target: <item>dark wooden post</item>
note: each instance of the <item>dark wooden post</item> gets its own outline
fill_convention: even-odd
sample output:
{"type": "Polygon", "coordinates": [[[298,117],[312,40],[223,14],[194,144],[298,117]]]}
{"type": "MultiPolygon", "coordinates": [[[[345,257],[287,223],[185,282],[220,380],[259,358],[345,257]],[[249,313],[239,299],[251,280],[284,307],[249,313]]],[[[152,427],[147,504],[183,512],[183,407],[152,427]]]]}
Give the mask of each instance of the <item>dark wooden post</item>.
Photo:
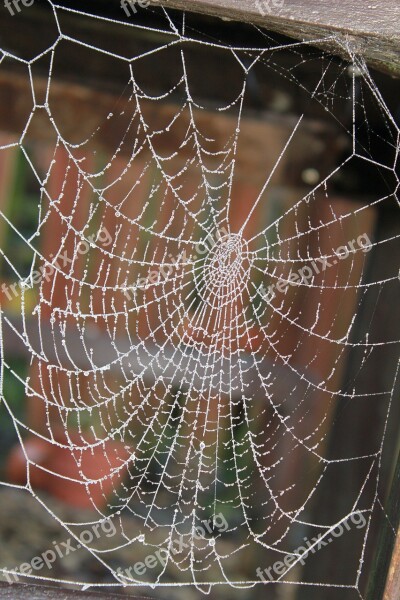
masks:
{"type": "MultiPolygon", "coordinates": [[[[371,476],[363,489],[367,473],[365,468],[360,461],[351,462],[343,477],[337,479],[334,488],[330,479],[323,483],[315,499],[315,512],[310,521],[333,523],[337,515],[345,515],[349,510],[349,498],[356,498],[359,491],[363,488],[362,503],[365,508],[372,503],[376,492],[379,498],[372,516],[360,582],[360,588],[365,591],[377,544],[377,540],[382,524],[381,547],[371,584],[372,594],[368,600],[382,600],[394,542],[393,528],[397,529],[400,516],[399,483],[397,478],[386,520],[384,506],[394,462],[394,453],[399,437],[400,407],[400,382],[397,377],[398,357],[391,344],[386,344],[373,353],[367,363],[363,365],[364,349],[360,346],[354,346],[351,350],[341,389],[363,395],[358,399],[340,398],[331,432],[327,458],[334,459],[340,449],[340,454],[351,457],[360,456],[379,450],[386,421],[389,401],[391,406],[380,464],[374,465],[371,476]],[[373,397],[370,393],[377,390],[392,390],[392,397],[373,397]],[[375,483],[379,468],[378,489],[375,483]]],[[[400,283],[396,277],[392,282],[372,287],[363,298],[359,308],[353,341],[366,339],[367,334],[370,343],[400,339],[400,312],[399,291],[400,283]]],[[[400,220],[396,212],[381,211],[374,240],[379,243],[371,254],[365,283],[373,283],[398,276],[395,257],[400,256],[400,239],[389,240],[400,234],[400,220]]],[[[302,577],[304,582],[323,581],[355,585],[359,557],[355,556],[350,540],[338,553],[334,546],[321,550],[307,562],[302,577]]],[[[321,600],[321,589],[306,586],[299,589],[297,600],[321,600]]],[[[341,600],[352,600],[360,597],[355,590],[343,589],[340,593],[341,600]]],[[[323,588],[323,600],[333,600],[339,597],[335,588],[323,588]]],[[[384,600],[398,600],[398,596],[389,596],[384,600]]],[[[391,567],[400,572],[399,562],[391,567]]]]}
{"type": "Polygon", "coordinates": [[[387,518],[384,519],[378,543],[378,550],[373,570],[372,569],[368,594],[368,600],[373,600],[383,598],[383,600],[398,600],[400,597],[400,453],[389,500],[387,507],[387,518]],[[393,532],[397,532],[396,538],[393,532]]]}

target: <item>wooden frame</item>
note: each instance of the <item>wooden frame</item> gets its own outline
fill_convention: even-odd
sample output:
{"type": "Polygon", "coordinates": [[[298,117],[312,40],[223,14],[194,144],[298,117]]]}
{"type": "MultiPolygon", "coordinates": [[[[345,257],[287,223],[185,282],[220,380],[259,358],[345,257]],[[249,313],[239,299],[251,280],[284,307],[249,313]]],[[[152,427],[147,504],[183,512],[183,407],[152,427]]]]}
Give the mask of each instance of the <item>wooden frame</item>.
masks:
{"type": "MultiPolygon", "coordinates": [[[[0,583],[0,599],[3,600],[89,600],[120,600],[127,597],[125,595],[109,593],[105,594],[94,592],[81,592],[73,590],[68,590],[47,586],[20,584],[12,584],[0,583]]],[[[128,596],[134,600],[150,600],[143,596],[128,596]]]]}
{"type": "Polygon", "coordinates": [[[383,600],[397,600],[400,596],[400,485],[400,453],[397,465],[391,492],[388,504],[388,514],[381,529],[380,536],[379,545],[373,572],[370,583],[368,595],[368,600],[375,600],[375,598],[383,598],[383,600]],[[397,536],[393,538],[393,530],[397,532],[397,536]]]}

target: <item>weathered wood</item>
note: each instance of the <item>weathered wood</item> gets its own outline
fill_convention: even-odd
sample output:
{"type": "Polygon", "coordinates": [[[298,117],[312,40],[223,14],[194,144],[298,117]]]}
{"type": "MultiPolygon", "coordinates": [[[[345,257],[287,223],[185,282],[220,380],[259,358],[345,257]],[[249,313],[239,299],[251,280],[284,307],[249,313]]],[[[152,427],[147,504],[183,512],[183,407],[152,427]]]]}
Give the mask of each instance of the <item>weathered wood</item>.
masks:
{"type": "MultiPolygon", "coordinates": [[[[106,594],[94,592],[84,592],[69,590],[46,586],[42,586],[21,584],[15,584],[11,585],[6,583],[0,583],[0,599],[3,600],[103,600],[120,600],[127,597],[125,595],[108,592],[106,594]]],[[[142,596],[129,596],[134,600],[150,600],[142,596]]]]}
{"type": "MultiPolygon", "coordinates": [[[[400,76],[400,35],[399,30],[400,6],[397,0],[383,0],[372,2],[352,0],[161,0],[151,0],[151,11],[140,10],[131,17],[130,24],[151,22],[154,11],[153,7],[158,5],[173,9],[183,10],[233,21],[253,23],[272,31],[299,40],[311,41],[322,40],[316,44],[339,56],[349,58],[347,47],[364,57],[370,65],[382,71],[396,76],[400,76]]],[[[37,0],[33,6],[17,15],[10,16],[6,8],[0,7],[1,20],[0,29],[10,29],[18,38],[21,21],[30,21],[38,12],[47,9],[47,26],[40,26],[41,34],[35,42],[37,46],[46,44],[46,39],[57,34],[49,3],[37,0]]],[[[100,14],[107,13],[115,19],[123,20],[127,17],[120,4],[120,0],[99,0],[95,3],[83,0],[79,4],[79,10],[100,14]]],[[[76,10],[76,3],[71,0],[60,0],[57,4],[69,6],[76,10]]],[[[151,36],[153,40],[160,35],[153,32],[151,36]]],[[[135,30],[135,36],[140,35],[140,30],[135,30]]],[[[36,31],[32,27],[31,32],[33,37],[36,31]]],[[[158,75],[163,76],[162,69],[158,75]]],[[[111,30],[113,25],[109,23],[111,30]]]]}
{"type": "Polygon", "coordinates": [[[374,568],[370,580],[368,600],[374,600],[377,598],[383,598],[383,600],[398,600],[400,597],[400,454],[394,479],[392,489],[388,503],[387,511],[387,515],[384,516],[383,521],[374,568]],[[397,532],[397,538],[394,537],[393,530],[397,532]]]}
{"type": "Polygon", "coordinates": [[[400,596],[400,531],[399,529],[397,536],[395,547],[392,557],[387,583],[385,591],[384,600],[397,600],[400,596]]]}
{"type": "Polygon", "coordinates": [[[346,45],[362,55],[371,66],[396,76],[400,76],[400,36],[399,32],[400,12],[400,4],[395,0],[382,0],[370,3],[357,0],[248,0],[244,2],[240,0],[152,0],[152,4],[183,10],[193,11],[239,21],[245,21],[258,24],[270,30],[301,40],[315,40],[328,36],[335,36],[329,43],[323,42],[321,46],[347,59],[349,55],[345,49],[346,45]]]}

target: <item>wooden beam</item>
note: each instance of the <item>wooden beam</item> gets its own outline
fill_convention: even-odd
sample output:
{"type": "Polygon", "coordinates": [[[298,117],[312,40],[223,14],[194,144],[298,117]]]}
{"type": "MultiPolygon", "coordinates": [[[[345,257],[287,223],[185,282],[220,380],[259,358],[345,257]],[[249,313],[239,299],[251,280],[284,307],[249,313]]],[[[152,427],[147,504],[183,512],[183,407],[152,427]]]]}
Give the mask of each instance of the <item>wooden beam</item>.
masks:
{"type": "Polygon", "coordinates": [[[187,10],[215,16],[225,19],[249,22],[260,25],[272,31],[301,40],[315,40],[329,36],[333,38],[330,42],[323,42],[319,45],[340,56],[348,58],[348,53],[345,49],[347,44],[355,51],[363,56],[370,65],[380,70],[400,77],[400,4],[395,0],[382,0],[370,3],[358,0],[249,0],[245,1],[241,0],[152,0],[152,4],[182,10],[187,10]]]}
{"type": "Polygon", "coordinates": [[[370,580],[368,600],[376,600],[381,598],[384,600],[398,600],[400,597],[400,453],[399,455],[396,470],[389,499],[387,503],[386,510],[383,520],[375,563],[371,575],[370,580]],[[397,531],[397,535],[395,538],[392,531],[397,531]]]}
{"type": "MultiPolygon", "coordinates": [[[[56,588],[56,587],[33,585],[0,583],[0,600],[102,600],[120,600],[127,597],[121,594],[115,594],[108,591],[106,595],[101,593],[85,592],[56,588]]],[[[129,596],[134,600],[150,600],[142,596],[129,596]]]]}
{"type": "Polygon", "coordinates": [[[384,600],[397,600],[400,596],[400,529],[399,529],[394,550],[390,567],[389,574],[385,591],[384,600]]]}

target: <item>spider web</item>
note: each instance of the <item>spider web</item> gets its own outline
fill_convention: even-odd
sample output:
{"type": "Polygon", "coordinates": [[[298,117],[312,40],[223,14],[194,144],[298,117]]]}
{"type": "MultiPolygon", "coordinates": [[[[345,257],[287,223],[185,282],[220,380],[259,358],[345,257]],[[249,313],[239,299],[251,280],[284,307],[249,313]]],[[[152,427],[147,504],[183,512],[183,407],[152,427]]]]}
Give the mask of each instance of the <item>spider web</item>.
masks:
{"type": "MultiPolygon", "coordinates": [[[[26,236],[3,211],[1,219],[32,255],[28,271],[22,273],[11,254],[2,248],[3,261],[21,288],[20,318],[14,319],[1,310],[1,397],[26,458],[27,482],[17,488],[28,492],[79,542],[79,531],[111,518],[118,532],[103,547],[81,543],[111,574],[115,582],[67,581],[82,586],[175,587],[191,585],[206,593],[218,585],[255,589],[264,583],[255,572],[289,556],[294,560],[275,581],[302,584],[301,557],[295,550],[306,536],[328,539],[336,526],[361,513],[368,523],[364,530],[345,533],[356,537],[353,581],[320,581],[316,572],[314,585],[353,590],[358,598],[371,517],[377,505],[380,467],[396,381],[395,372],[389,387],[358,391],[354,372],[349,380],[344,377],[346,361],[354,350],[361,356],[359,370],[367,369],[372,356],[390,344],[397,351],[398,339],[360,336],[356,319],[370,296],[398,283],[398,269],[381,278],[367,279],[370,258],[378,246],[395,246],[399,236],[374,240],[374,211],[387,204],[397,210],[399,130],[363,60],[346,47],[349,63],[338,61],[304,43],[282,43],[256,27],[251,29],[255,44],[244,46],[217,40],[188,26],[186,19],[161,10],[157,13],[163,24],[154,28],[134,19],[117,21],[135,36],[146,32],[156,40],[141,54],[133,55],[98,45],[100,41],[74,38],[68,31],[66,16],[79,11],[51,4],[58,35],[46,51],[28,61],[2,49],[1,62],[16,61],[29,77],[33,104],[18,138],[0,147],[2,153],[18,147],[41,189],[35,231],[26,236]],[[59,58],[74,47],[91,57],[94,53],[126,70],[125,88],[114,109],[100,123],[78,120],[79,139],[62,130],[62,103],[53,101],[59,58]],[[269,77],[305,97],[303,113],[289,119],[278,135],[271,124],[271,156],[262,156],[262,180],[245,192],[237,174],[246,120],[256,118],[246,105],[257,87],[253,75],[261,67],[269,77]],[[322,114],[344,146],[321,171],[318,154],[304,177],[316,177],[283,201],[278,189],[289,175],[286,157],[303,148],[311,108],[322,114]],[[329,432],[339,400],[362,410],[360,400],[382,403],[385,415],[379,433],[379,445],[367,441],[363,455],[349,455],[339,447],[328,456],[329,432]],[[216,83],[208,52],[230,58],[238,78],[228,100],[210,105],[193,85],[192,49],[204,52],[204,78],[216,83]],[[84,489],[98,520],[65,522],[35,484],[46,473],[60,485],[84,489]],[[338,481],[356,464],[362,479],[348,506],[329,521],[316,519],[312,510],[322,484],[338,481]],[[354,164],[368,166],[381,187],[365,203],[340,199],[333,185],[354,164]],[[69,473],[39,463],[26,446],[27,435],[69,453],[76,467],[69,473]],[[122,549],[129,549],[132,557],[165,551],[166,560],[142,575],[120,576],[114,556],[122,549]],[[6,376],[22,387],[38,419],[19,418],[3,387],[6,376]],[[6,345],[13,334],[30,354],[29,374],[23,377],[12,368],[6,345]],[[28,142],[39,114],[53,129],[53,141],[42,151],[28,142]],[[176,83],[161,91],[163,79],[155,64],[166,54],[176,83]],[[117,131],[115,150],[108,154],[98,150],[97,138],[117,131]],[[40,94],[36,66],[48,61],[47,83],[40,94]],[[314,273],[289,285],[291,275],[307,267],[314,273]],[[314,76],[304,81],[301,69],[315,62],[314,76]],[[359,239],[343,261],[336,251],[359,239]],[[143,78],[142,64],[152,65],[152,79],[143,78]],[[99,464],[96,474],[87,466],[94,455],[99,464]],[[183,541],[179,552],[171,552],[176,539],[183,541]],[[150,82],[157,76],[160,87],[156,93],[150,82]],[[33,289],[37,295],[33,307],[28,300],[33,289]],[[195,533],[209,523],[204,536],[195,533]],[[274,284],[274,295],[265,292],[274,284]]],[[[115,19],[84,14],[103,25],[118,24],[115,19]]],[[[46,580],[67,582],[50,574],[46,580]]]]}

